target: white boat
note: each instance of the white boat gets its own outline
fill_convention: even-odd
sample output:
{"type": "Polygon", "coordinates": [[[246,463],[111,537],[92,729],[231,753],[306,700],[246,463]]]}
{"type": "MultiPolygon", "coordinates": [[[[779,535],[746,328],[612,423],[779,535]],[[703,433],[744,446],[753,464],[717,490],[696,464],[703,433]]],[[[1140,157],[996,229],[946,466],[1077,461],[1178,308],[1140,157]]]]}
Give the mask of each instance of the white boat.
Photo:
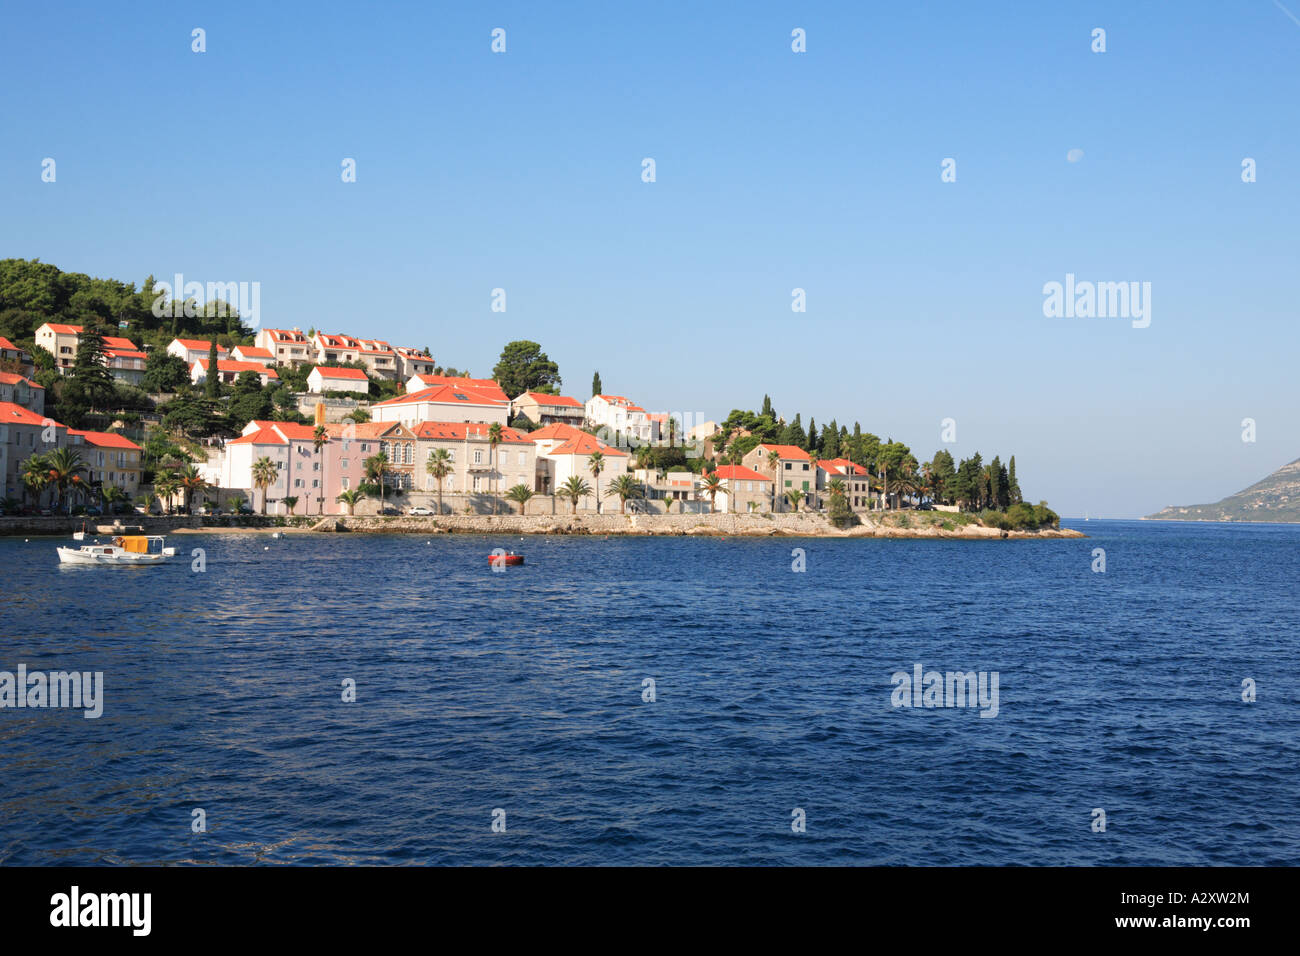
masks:
{"type": "Polygon", "coordinates": [[[164,546],[164,536],[122,536],[114,537],[109,544],[93,543],[76,548],[57,547],[60,562],[64,564],[87,564],[132,565],[160,563],[175,555],[176,548],[164,546]]]}

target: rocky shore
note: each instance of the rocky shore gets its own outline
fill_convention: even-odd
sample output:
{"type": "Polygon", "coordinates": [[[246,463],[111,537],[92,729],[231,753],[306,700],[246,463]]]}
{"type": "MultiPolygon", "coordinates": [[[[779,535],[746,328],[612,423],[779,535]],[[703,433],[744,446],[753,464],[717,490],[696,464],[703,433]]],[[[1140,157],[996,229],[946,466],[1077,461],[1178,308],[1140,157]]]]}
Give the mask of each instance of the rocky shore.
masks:
{"type": "MultiPolygon", "coordinates": [[[[119,520],[132,532],[150,534],[265,533],[275,531],[290,533],[487,534],[639,535],[658,536],[816,537],[985,540],[1086,538],[1083,533],[1070,529],[1009,532],[935,512],[893,512],[864,518],[860,524],[844,529],[836,528],[821,514],[622,515],[618,514],[532,515],[357,516],[235,517],[166,516],[160,517],[124,516],[119,520]]],[[[66,536],[82,527],[83,519],[62,517],[0,518],[0,536],[66,536]]],[[[87,526],[92,533],[113,519],[88,519],[87,526]]]]}
{"type": "Polygon", "coordinates": [[[765,515],[635,515],[603,514],[520,516],[459,515],[436,517],[327,517],[310,526],[310,530],[320,532],[516,534],[623,535],[769,537],[773,536],[822,537],[948,538],[969,540],[1086,538],[1083,533],[1069,529],[1009,532],[972,523],[963,524],[931,516],[890,514],[878,522],[870,519],[847,529],[836,528],[821,514],[804,513],[765,515]]]}

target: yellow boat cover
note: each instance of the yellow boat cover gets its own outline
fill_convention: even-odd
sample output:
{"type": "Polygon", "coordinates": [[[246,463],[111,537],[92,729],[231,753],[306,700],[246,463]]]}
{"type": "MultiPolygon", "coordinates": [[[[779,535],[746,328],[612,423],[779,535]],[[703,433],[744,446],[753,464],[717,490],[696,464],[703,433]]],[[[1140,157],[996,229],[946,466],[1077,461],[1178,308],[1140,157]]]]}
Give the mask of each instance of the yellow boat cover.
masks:
{"type": "Polygon", "coordinates": [[[122,543],[121,546],[126,552],[144,554],[148,553],[148,542],[149,540],[147,536],[125,536],[121,538],[122,543]]]}

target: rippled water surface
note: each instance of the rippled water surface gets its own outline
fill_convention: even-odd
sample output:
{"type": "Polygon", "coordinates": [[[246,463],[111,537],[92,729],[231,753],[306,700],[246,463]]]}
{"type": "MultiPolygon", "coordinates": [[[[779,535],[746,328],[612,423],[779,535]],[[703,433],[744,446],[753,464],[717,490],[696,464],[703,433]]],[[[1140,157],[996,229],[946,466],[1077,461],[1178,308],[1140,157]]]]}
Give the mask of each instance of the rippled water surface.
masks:
{"type": "Polygon", "coordinates": [[[1300,596],[1300,528],[1091,521],[1088,541],[992,542],[359,536],[172,535],[171,544],[206,550],[207,572],[194,574],[188,559],[153,568],[59,568],[52,539],[0,539],[0,669],[103,671],[105,715],[93,721],[71,711],[0,709],[0,863],[1066,864],[1294,864],[1300,861],[1300,596]],[[976,709],[894,709],[890,675],[919,663],[928,669],[999,672],[999,716],[983,720],[976,709]],[[496,545],[523,550],[527,565],[492,574],[485,556],[496,545]],[[1257,681],[1258,702],[1242,703],[1242,678],[1257,681]],[[807,833],[791,833],[792,809],[806,811],[807,833]],[[1106,548],[1106,573],[1091,572],[1093,548],[1106,548]],[[1107,832],[1090,831],[1093,808],[1106,810],[1107,832]],[[807,572],[792,572],[792,548],[805,549],[807,572]],[[207,833],[191,832],[193,809],[206,811],[207,833]],[[506,811],[506,833],[491,832],[493,809],[506,811]],[[356,680],[357,702],[341,701],[343,680],[356,680]],[[656,701],[641,700],[645,677],[656,681],[656,701]]]}

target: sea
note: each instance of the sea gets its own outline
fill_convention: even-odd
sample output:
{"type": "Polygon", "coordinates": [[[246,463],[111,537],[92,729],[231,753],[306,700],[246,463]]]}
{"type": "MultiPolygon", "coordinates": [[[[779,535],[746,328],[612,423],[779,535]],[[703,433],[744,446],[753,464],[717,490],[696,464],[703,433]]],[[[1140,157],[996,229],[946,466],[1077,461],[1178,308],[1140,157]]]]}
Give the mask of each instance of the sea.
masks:
{"type": "Polygon", "coordinates": [[[0,692],[7,672],[12,693],[0,697],[0,865],[227,864],[318,865],[1297,865],[1300,853],[1300,526],[1090,520],[1071,522],[1087,539],[1007,541],[459,535],[174,534],[178,557],[161,567],[60,567],[53,538],[0,538],[0,692]],[[81,672],[101,681],[96,707],[16,707],[18,667],[32,673],[81,672]],[[524,565],[493,570],[493,548],[522,552],[524,565]]]}

